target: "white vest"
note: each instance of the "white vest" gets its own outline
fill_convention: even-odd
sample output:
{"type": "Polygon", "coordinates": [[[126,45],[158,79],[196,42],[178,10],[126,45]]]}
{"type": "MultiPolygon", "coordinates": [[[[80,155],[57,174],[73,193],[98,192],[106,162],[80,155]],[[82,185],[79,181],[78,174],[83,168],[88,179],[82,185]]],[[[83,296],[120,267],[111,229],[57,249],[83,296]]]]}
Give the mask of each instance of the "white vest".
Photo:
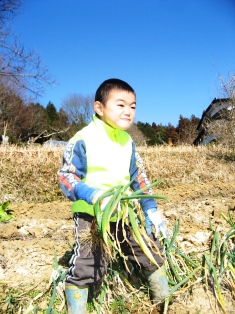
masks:
{"type": "Polygon", "coordinates": [[[106,191],[112,187],[120,184],[125,186],[130,180],[130,172],[129,174],[132,151],[132,140],[129,134],[122,130],[112,128],[94,115],[90,124],[77,133],[81,136],[85,143],[87,160],[87,176],[83,181],[90,186],[106,191]]]}

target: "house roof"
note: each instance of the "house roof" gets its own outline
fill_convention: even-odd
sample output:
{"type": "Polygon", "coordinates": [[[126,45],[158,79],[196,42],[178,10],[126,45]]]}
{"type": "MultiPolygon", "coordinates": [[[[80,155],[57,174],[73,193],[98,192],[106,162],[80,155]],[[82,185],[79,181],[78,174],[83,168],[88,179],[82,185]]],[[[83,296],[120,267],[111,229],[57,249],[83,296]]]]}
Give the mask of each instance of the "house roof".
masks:
{"type": "Polygon", "coordinates": [[[197,129],[199,131],[201,131],[203,127],[203,123],[204,123],[206,118],[213,118],[220,110],[228,108],[231,106],[231,102],[229,98],[223,98],[219,99],[215,98],[214,99],[205,111],[203,112],[201,120],[199,122],[197,129]]]}
{"type": "Polygon", "coordinates": [[[229,109],[230,106],[231,108],[231,99],[229,98],[219,98],[221,99],[214,98],[214,99],[205,111],[204,111],[197,127],[197,130],[199,133],[197,137],[194,141],[194,145],[205,145],[209,143],[214,140],[218,140],[218,136],[215,134],[207,134],[206,129],[206,123],[208,123],[208,118],[209,120],[218,118],[218,112],[225,109],[229,109]]]}

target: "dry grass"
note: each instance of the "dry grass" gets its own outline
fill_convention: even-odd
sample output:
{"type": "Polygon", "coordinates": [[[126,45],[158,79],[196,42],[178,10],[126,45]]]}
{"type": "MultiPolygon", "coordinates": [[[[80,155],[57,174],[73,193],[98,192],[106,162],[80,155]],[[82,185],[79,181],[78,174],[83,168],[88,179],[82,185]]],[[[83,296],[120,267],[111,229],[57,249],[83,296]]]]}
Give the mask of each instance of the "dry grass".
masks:
{"type": "Polygon", "coordinates": [[[28,202],[44,202],[62,199],[63,197],[57,181],[57,172],[61,165],[62,150],[58,148],[50,149],[44,148],[40,146],[30,147],[0,146],[0,163],[1,167],[0,174],[0,202],[6,201],[17,202],[27,201],[28,202]]]}
{"type": "MultiPolygon", "coordinates": [[[[6,146],[0,146],[0,202],[6,201],[17,202],[27,201],[28,202],[45,202],[57,200],[65,200],[57,181],[57,172],[61,165],[63,148],[46,148],[39,146],[28,147],[6,146]]],[[[142,157],[150,183],[160,179],[164,179],[164,187],[170,187],[184,184],[203,183],[208,183],[217,179],[222,182],[235,181],[235,152],[224,148],[211,146],[207,147],[180,146],[175,147],[158,146],[160,147],[138,147],[138,151],[142,157]]]]}
{"type": "Polygon", "coordinates": [[[153,182],[159,179],[164,179],[164,184],[168,187],[177,186],[183,184],[208,183],[212,181],[219,180],[222,182],[233,181],[235,180],[235,163],[233,159],[233,155],[235,158],[235,152],[223,148],[210,146],[206,147],[183,146],[173,147],[159,146],[161,147],[152,147],[148,148],[144,147],[139,147],[138,150],[141,155],[144,162],[146,171],[150,182],[153,182]]]}

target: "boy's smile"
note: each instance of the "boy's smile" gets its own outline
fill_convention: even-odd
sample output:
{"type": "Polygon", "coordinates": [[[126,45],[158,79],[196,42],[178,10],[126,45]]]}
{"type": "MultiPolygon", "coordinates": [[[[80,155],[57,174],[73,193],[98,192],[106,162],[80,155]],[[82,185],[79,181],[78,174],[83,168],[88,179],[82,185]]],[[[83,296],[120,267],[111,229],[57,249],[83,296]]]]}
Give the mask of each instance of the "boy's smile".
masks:
{"type": "Polygon", "coordinates": [[[95,102],[94,107],[95,111],[99,116],[102,121],[114,128],[119,129],[126,130],[133,124],[135,116],[136,106],[136,98],[134,93],[123,90],[112,90],[109,95],[106,104],[104,105],[99,102],[95,102]]]}

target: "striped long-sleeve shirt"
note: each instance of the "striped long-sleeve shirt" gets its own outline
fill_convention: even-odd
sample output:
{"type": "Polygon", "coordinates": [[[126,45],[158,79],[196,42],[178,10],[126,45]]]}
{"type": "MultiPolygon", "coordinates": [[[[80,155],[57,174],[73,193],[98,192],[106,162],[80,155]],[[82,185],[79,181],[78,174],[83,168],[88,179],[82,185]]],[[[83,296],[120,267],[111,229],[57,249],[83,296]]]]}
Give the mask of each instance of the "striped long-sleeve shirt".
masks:
{"type": "MultiPolygon", "coordinates": [[[[126,178],[129,181],[133,180],[130,188],[134,191],[138,190],[149,185],[145,170],[140,156],[137,151],[134,143],[125,131],[113,129],[94,116],[92,122],[85,128],[85,132],[81,131],[75,134],[66,147],[63,156],[63,164],[58,173],[58,179],[62,190],[66,197],[72,201],[83,200],[89,204],[93,204],[97,194],[105,190],[105,186],[108,181],[106,190],[110,188],[110,185],[116,186],[117,183],[125,182],[126,178]],[[125,165],[128,173],[123,179],[122,169],[125,165]],[[91,176],[92,180],[88,180],[89,173],[93,171],[95,176],[91,176]],[[91,160],[93,160],[93,165],[90,167],[91,160]],[[130,147],[127,149],[127,144],[130,147]],[[96,181],[99,181],[98,185],[96,181]]],[[[151,208],[157,208],[156,200],[150,198],[140,199],[141,206],[144,212],[151,208]]],[[[144,194],[151,194],[151,189],[147,189],[144,194]]]]}

